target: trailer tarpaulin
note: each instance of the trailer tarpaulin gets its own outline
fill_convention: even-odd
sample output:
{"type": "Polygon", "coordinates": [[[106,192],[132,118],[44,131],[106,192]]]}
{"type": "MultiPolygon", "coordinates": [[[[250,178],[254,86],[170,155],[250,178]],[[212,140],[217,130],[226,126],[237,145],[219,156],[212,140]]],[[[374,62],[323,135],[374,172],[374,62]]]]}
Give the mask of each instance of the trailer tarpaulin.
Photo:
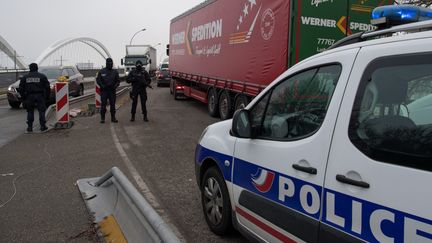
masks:
{"type": "Polygon", "coordinates": [[[170,70],[180,72],[227,80],[239,81],[262,85],[266,85],[287,69],[289,15],[290,1],[284,0],[241,0],[237,1],[227,0],[217,0],[199,5],[199,11],[194,11],[172,20],[170,32],[170,70]]]}

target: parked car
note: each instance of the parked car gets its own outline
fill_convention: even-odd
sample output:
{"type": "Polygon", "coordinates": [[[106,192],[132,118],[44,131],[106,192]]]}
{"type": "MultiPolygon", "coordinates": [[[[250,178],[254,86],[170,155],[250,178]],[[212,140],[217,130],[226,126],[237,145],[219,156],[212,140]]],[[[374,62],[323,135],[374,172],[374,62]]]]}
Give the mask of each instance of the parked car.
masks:
{"type": "Polygon", "coordinates": [[[167,62],[163,62],[159,67],[156,73],[157,85],[159,87],[163,85],[166,86],[170,86],[171,76],[169,72],[169,63],[167,62]]]}
{"type": "MultiPolygon", "coordinates": [[[[69,95],[76,97],[80,96],[84,94],[83,75],[79,72],[77,68],[73,66],[41,66],[38,71],[46,75],[50,83],[51,91],[49,100],[49,104],[55,103],[55,92],[54,85],[58,77],[63,76],[67,77],[69,81],[69,95]]],[[[18,91],[19,87],[20,79],[12,84],[8,87],[7,96],[9,104],[12,108],[19,108],[22,102],[21,97],[18,91]]]]}
{"type": "Polygon", "coordinates": [[[251,238],[264,242],[432,242],[432,209],[431,205],[432,155],[432,20],[386,28],[393,23],[413,22],[431,14],[432,10],[401,5],[375,9],[372,16],[381,29],[348,37],[330,49],[305,60],[292,67],[275,80],[246,107],[237,111],[232,119],[210,125],[203,132],[196,147],[195,166],[197,182],[201,192],[202,210],[209,228],[215,233],[221,235],[231,231],[232,226],[251,238]]]}

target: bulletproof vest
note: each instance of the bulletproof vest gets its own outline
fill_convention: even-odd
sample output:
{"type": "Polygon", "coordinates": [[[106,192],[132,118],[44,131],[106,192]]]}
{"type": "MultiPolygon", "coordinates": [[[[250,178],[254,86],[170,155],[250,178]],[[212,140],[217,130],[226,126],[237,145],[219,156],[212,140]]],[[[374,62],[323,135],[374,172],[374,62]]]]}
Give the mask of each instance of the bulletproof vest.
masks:
{"type": "Polygon", "coordinates": [[[133,72],[133,76],[135,80],[135,81],[132,85],[135,87],[133,88],[145,89],[147,85],[146,74],[145,75],[145,70],[134,70],[133,72]]]}
{"type": "Polygon", "coordinates": [[[45,80],[46,78],[43,74],[36,72],[30,72],[30,73],[24,76],[23,78],[25,82],[25,91],[27,94],[44,93],[45,93],[46,89],[46,83],[43,82],[44,78],[45,80]]]}
{"type": "Polygon", "coordinates": [[[105,68],[101,70],[100,73],[102,83],[105,84],[106,87],[110,88],[114,88],[116,84],[116,73],[117,71],[112,69],[110,70],[109,70],[105,68]]]}

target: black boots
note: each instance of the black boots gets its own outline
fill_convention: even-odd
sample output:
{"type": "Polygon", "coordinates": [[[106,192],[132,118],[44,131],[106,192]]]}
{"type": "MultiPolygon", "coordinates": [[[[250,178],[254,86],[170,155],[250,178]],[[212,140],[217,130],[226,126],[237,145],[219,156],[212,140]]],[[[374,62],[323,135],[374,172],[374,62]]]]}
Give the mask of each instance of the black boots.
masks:
{"type": "Polygon", "coordinates": [[[27,121],[28,126],[26,130],[28,133],[34,132],[33,131],[33,124],[28,122],[27,121]]]}
{"type": "MultiPolygon", "coordinates": [[[[130,120],[131,122],[135,121],[135,114],[131,114],[131,119],[130,120]]],[[[143,115],[143,120],[144,122],[148,122],[148,120],[147,115],[143,115]]]]}
{"type": "Polygon", "coordinates": [[[100,123],[105,123],[105,113],[101,113],[101,118],[100,123]]]}
{"type": "Polygon", "coordinates": [[[43,132],[45,131],[48,130],[48,127],[44,124],[42,126],[41,124],[40,131],[43,132]]]}
{"type": "Polygon", "coordinates": [[[111,114],[111,122],[114,123],[118,123],[118,120],[116,119],[115,114],[111,114]]]}
{"type": "MultiPolygon", "coordinates": [[[[114,123],[118,123],[118,121],[115,116],[115,114],[111,114],[111,122],[114,123]]],[[[105,114],[103,113],[101,113],[101,119],[100,123],[105,123],[105,114]]]]}

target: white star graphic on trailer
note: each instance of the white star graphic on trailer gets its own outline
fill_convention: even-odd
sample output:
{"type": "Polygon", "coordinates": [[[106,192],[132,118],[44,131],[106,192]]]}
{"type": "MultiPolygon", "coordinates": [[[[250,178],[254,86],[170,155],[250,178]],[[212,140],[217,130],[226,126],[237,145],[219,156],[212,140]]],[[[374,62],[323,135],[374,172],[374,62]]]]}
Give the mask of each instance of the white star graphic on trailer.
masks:
{"type": "Polygon", "coordinates": [[[249,5],[245,4],[243,11],[245,18],[248,14],[248,6],[249,5]]]}
{"type": "Polygon", "coordinates": [[[240,16],[239,21],[240,25],[243,21],[243,16],[240,16]]]}
{"type": "Polygon", "coordinates": [[[251,8],[252,11],[253,5],[256,5],[256,0],[248,0],[250,4],[251,8]]]}

